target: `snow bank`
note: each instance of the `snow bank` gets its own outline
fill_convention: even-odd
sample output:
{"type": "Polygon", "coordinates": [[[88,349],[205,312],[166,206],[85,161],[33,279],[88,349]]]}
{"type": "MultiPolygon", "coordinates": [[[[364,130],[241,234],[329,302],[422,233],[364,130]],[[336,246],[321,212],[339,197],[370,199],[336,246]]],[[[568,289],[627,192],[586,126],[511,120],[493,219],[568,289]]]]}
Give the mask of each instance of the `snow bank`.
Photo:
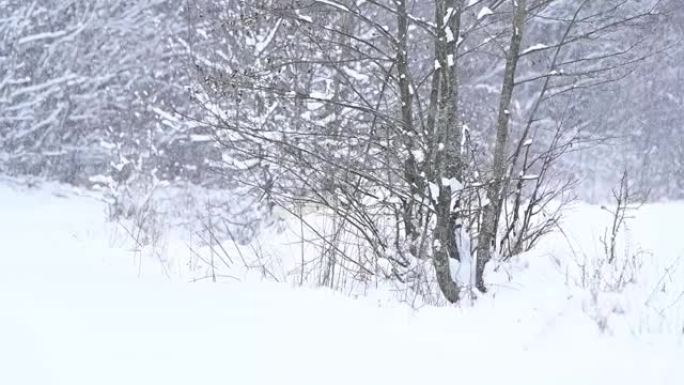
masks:
{"type": "MultiPolygon", "coordinates": [[[[435,381],[474,384],[645,384],[680,384],[684,382],[683,349],[680,338],[673,334],[602,333],[573,297],[583,292],[567,282],[548,250],[518,260],[506,268],[515,276],[509,281],[503,268],[491,276],[498,282],[493,294],[470,306],[445,308],[425,307],[417,311],[396,303],[368,298],[352,299],[327,290],[294,289],[287,285],[264,282],[187,283],[183,280],[167,278],[150,260],[141,268],[132,251],[111,240],[111,225],[104,222],[104,204],[94,197],[64,187],[49,185],[36,190],[0,181],[0,384],[9,384],[346,384],[415,384],[435,381]]],[[[670,205],[656,208],[644,221],[661,221],[658,216],[675,209],[670,205]]],[[[678,255],[679,249],[663,246],[668,255],[678,255]]],[[[673,246],[668,234],[652,231],[673,246]]]]}

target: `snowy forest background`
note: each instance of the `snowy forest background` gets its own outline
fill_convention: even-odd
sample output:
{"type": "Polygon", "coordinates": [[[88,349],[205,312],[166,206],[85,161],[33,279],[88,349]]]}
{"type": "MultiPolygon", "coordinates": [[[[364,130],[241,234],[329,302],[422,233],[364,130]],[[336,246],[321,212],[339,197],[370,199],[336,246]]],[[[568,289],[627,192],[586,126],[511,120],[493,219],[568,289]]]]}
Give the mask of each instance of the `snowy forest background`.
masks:
{"type": "MultiPolygon", "coordinates": [[[[111,219],[130,222],[127,230],[141,248],[156,246],[161,229],[171,222],[191,222],[202,234],[204,268],[215,280],[230,254],[222,244],[228,239],[238,250],[286,214],[300,219],[301,241],[315,244],[316,253],[303,255],[285,275],[295,282],[346,288],[379,276],[397,283],[426,302],[459,301],[468,287],[487,291],[484,275],[490,258],[500,264],[534,247],[543,236],[557,229],[564,207],[574,199],[609,204],[615,222],[602,237],[607,265],[615,261],[615,238],[632,205],[652,201],[684,199],[684,8],[679,0],[187,0],[114,1],[110,0],[0,0],[0,173],[17,176],[32,175],[105,191],[111,219]],[[184,202],[196,211],[178,215],[178,196],[168,192],[181,187],[196,192],[184,202]],[[312,212],[326,212],[324,225],[309,217],[312,212]]],[[[264,275],[276,275],[257,257],[264,275]]],[[[243,260],[245,268],[257,263],[243,260]]]]}
{"type": "MultiPolygon", "coordinates": [[[[217,183],[215,173],[209,172],[209,162],[220,161],[216,143],[197,139],[211,132],[197,124],[177,125],[173,115],[200,117],[204,112],[196,91],[209,80],[225,75],[225,88],[233,75],[262,77],[270,70],[298,87],[296,91],[351,93],[352,86],[373,101],[384,72],[392,74],[395,55],[388,40],[397,34],[395,1],[351,1],[337,3],[354,10],[348,13],[326,1],[15,1],[3,0],[1,20],[2,169],[7,173],[46,175],[71,183],[87,183],[91,175],[115,175],[122,162],[136,164],[137,171],[156,175],[161,180],[186,179],[198,184],[217,183]],[[310,36],[310,31],[324,28],[345,29],[361,42],[372,44],[386,56],[371,57],[371,52],[362,52],[341,64],[334,61],[347,52],[326,36],[310,36]],[[295,83],[289,57],[300,57],[299,71],[316,70],[295,83]],[[387,37],[374,29],[387,27],[387,37]]],[[[564,158],[558,169],[580,179],[584,188],[575,190],[583,199],[600,200],[617,177],[616,168],[627,167],[653,199],[682,197],[682,82],[682,9],[676,1],[664,1],[613,1],[589,2],[579,13],[587,20],[570,33],[579,40],[560,51],[562,61],[628,51],[608,63],[565,63],[567,77],[553,78],[553,86],[576,84],[571,95],[556,104],[572,104],[565,130],[582,131],[582,140],[610,142],[564,158]],[[590,36],[580,36],[591,28],[607,28],[590,36]]],[[[511,7],[509,2],[467,1],[462,14],[462,35],[458,56],[460,118],[485,145],[491,141],[510,25],[511,7]],[[494,15],[477,15],[484,9],[493,9],[494,15]]],[[[530,2],[522,51],[543,44],[552,48],[561,38],[566,24],[583,2],[571,1],[530,2]]],[[[434,2],[408,1],[407,6],[411,26],[409,67],[423,89],[433,67],[432,42],[425,34],[434,27],[434,2]]],[[[522,57],[518,79],[543,76],[555,50],[548,48],[522,57]]],[[[533,103],[538,84],[531,82],[516,92],[512,123],[515,134],[533,103]]],[[[244,114],[265,115],[270,105],[244,99],[241,108],[244,114]]],[[[549,119],[554,103],[546,102],[538,120],[549,119]]],[[[236,97],[223,88],[225,103],[236,97]]],[[[293,120],[297,112],[289,110],[283,116],[293,120]]],[[[352,95],[339,95],[340,100],[354,99],[352,95]]],[[[326,116],[314,116],[314,123],[326,116]]]]}

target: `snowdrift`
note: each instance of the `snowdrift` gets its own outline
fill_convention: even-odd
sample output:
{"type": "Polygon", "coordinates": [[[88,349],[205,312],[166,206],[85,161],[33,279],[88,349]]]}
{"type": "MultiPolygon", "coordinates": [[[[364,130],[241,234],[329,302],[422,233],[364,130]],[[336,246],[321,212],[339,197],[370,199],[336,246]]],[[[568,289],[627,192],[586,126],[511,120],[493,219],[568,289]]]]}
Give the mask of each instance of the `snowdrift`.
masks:
{"type": "MultiPolygon", "coordinates": [[[[185,268],[193,257],[182,239],[166,237],[162,262],[153,254],[137,251],[116,225],[105,221],[105,205],[98,195],[58,185],[29,188],[10,180],[0,181],[0,384],[409,384],[437,382],[476,384],[684,384],[684,298],[683,244],[677,224],[684,215],[683,203],[664,203],[641,208],[621,243],[626,262],[638,258],[633,278],[616,287],[609,278],[613,272],[595,264],[601,249],[597,240],[607,219],[599,207],[579,205],[571,209],[560,231],[550,236],[538,249],[488,273],[494,289],[489,295],[457,307],[411,307],[401,302],[384,286],[356,298],[326,289],[294,288],[291,282],[278,283],[247,272],[211,284],[208,279],[192,283],[196,269],[185,268]],[[607,274],[605,278],[593,278],[596,269],[607,274]]],[[[262,237],[262,255],[286,259],[291,241],[285,228],[262,237]]]]}

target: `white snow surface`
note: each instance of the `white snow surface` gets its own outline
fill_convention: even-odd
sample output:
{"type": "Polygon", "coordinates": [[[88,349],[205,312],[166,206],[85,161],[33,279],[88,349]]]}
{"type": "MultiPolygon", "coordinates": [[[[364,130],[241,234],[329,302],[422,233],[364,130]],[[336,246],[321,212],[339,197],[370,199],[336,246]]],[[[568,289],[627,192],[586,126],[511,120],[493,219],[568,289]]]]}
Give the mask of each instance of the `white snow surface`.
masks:
{"type": "MultiPolygon", "coordinates": [[[[555,234],[538,253],[531,253],[502,268],[511,272],[511,281],[492,271],[493,291],[470,305],[414,308],[376,296],[352,298],[334,292],[259,281],[208,283],[188,283],[188,279],[164,277],[150,260],[143,265],[143,274],[131,250],[112,239],[112,225],[105,221],[104,204],[95,194],[57,185],[44,184],[39,188],[28,188],[19,183],[0,179],[0,384],[72,385],[119,384],[390,384],[455,383],[476,384],[684,384],[684,351],[681,334],[681,303],[669,306],[680,315],[668,316],[672,327],[641,328],[638,306],[610,315],[627,321],[609,321],[609,330],[601,331],[586,310],[584,293],[567,282],[563,243],[555,234]]],[[[684,253],[677,226],[684,213],[684,205],[673,203],[646,208],[643,228],[666,255],[665,266],[684,253]]],[[[574,211],[566,225],[588,230],[602,213],[597,208],[583,207],[574,211]]],[[[682,288],[682,269],[672,282],[682,288]]],[[[640,301],[638,292],[628,298],[640,301]]],[[[593,252],[585,242],[583,252],[593,252]]]]}

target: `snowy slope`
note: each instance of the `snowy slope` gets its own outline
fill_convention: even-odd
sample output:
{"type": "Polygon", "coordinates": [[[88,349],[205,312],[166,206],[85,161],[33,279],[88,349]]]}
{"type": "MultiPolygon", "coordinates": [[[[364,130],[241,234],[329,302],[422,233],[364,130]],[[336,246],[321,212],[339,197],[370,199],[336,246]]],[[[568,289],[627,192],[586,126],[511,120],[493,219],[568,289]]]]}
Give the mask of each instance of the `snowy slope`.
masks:
{"type": "MultiPolygon", "coordinates": [[[[104,205],[93,196],[53,184],[31,190],[7,180],[0,182],[0,384],[166,384],[412,384],[433,382],[475,384],[684,384],[684,348],[681,338],[669,328],[641,330],[615,328],[602,333],[587,310],[583,291],[563,280],[563,263],[547,256],[561,252],[561,239],[551,240],[544,251],[515,262],[512,281],[501,280],[493,294],[472,307],[446,308],[425,307],[416,311],[406,306],[363,298],[355,300],[324,290],[301,289],[265,282],[190,284],[178,279],[167,279],[160,273],[139,275],[139,267],[131,251],[111,241],[111,226],[104,222],[104,205]]],[[[591,222],[596,210],[580,208],[566,225],[583,218],[591,222]]],[[[651,223],[662,222],[661,216],[683,208],[672,206],[657,207],[651,223]]],[[[674,257],[682,243],[661,234],[673,247],[661,247],[674,257]]]]}

